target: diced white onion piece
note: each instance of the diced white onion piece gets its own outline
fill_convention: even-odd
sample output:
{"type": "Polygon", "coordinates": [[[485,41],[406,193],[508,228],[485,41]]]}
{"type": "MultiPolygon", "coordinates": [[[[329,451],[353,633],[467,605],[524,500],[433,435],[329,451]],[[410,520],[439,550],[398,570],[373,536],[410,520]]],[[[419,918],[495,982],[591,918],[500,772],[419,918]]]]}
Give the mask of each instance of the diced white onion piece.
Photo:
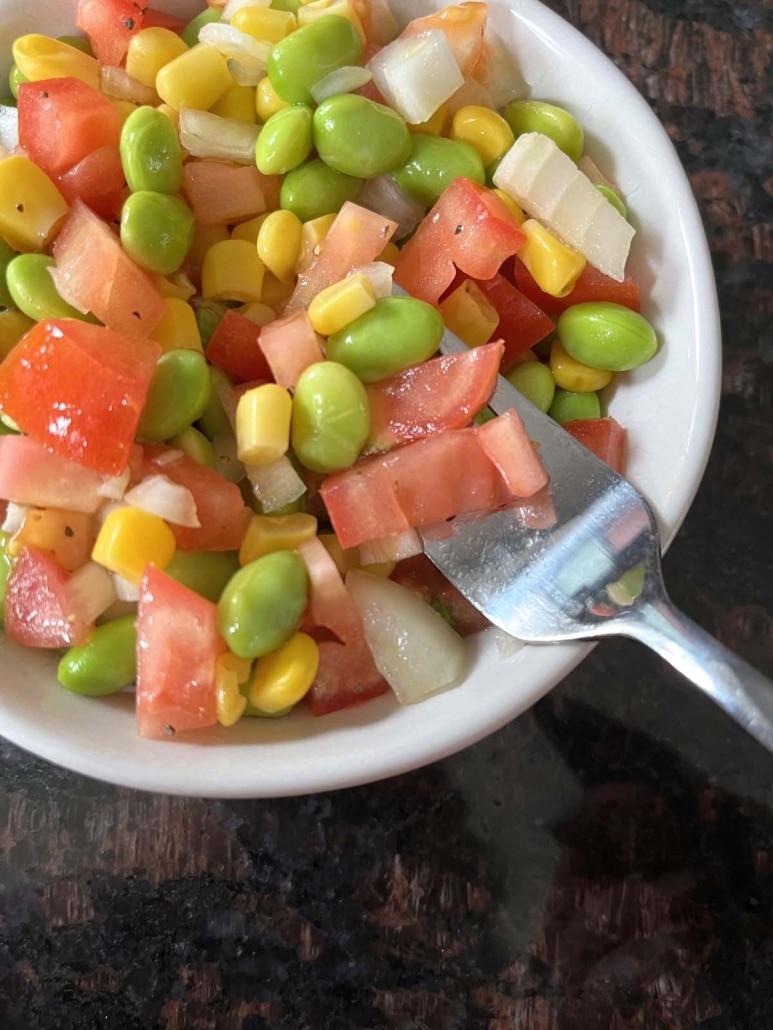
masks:
{"type": "Polygon", "coordinates": [[[389,297],[392,293],[392,287],[394,267],[386,262],[377,261],[357,267],[351,271],[349,275],[359,272],[365,275],[372,285],[377,298],[389,297]]]}
{"type": "Polygon", "coordinates": [[[473,72],[474,77],[480,81],[489,91],[492,108],[499,110],[513,99],[526,99],[529,95],[529,87],[524,78],[513,54],[489,20],[485,32],[485,57],[478,64],[473,72]]]}
{"type": "Polygon", "coordinates": [[[411,528],[401,533],[362,543],[359,547],[360,560],[363,565],[375,564],[385,562],[397,562],[422,553],[423,548],[421,539],[417,531],[411,528]]]}
{"type": "Polygon", "coordinates": [[[98,495],[110,500],[118,501],[123,498],[130,481],[131,475],[131,471],[128,465],[121,474],[114,476],[105,476],[97,491],[98,495]]]}
{"type": "Polygon", "coordinates": [[[7,504],[7,508],[4,520],[0,527],[0,531],[7,534],[12,535],[16,534],[23,526],[29,507],[23,504],[19,504],[10,500],[7,504]]]}
{"type": "Polygon", "coordinates": [[[264,466],[246,465],[245,470],[255,496],[259,501],[264,512],[269,513],[280,509],[300,498],[306,490],[305,484],[287,456],[283,456],[274,462],[264,466]]]}
{"type": "Polygon", "coordinates": [[[366,66],[372,71],[375,84],[389,105],[394,108],[410,123],[417,124],[426,121],[463,83],[464,79],[446,36],[441,30],[432,29],[414,36],[396,39],[374,55],[366,66]]]}
{"type": "Polygon", "coordinates": [[[235,83],[240,86],[248,86],[253,87],[258,85],[266,73],[264,65],[262,61],[254,60],[241,60],[234,58],[227,58],[227,67],[235,83]]]}
{"type": "Polygon", "coordinates": [[[123,68],[103,64],[100,68],[100,88],[105,95],[114,99],[127,100],[137,104],[155,106],[159,104],[160,99],[155,89],[140,82],[128,74],[123,68]]]}
{"type": "Polygon", "coordinates": [[[112,574],[113,585],[117,596],[117,600],[125,602],[138,602],[140,593],[140,586],[128,580],[116,573],[112,574]]]}
{"type": "Polygon", "coordinates": [[[197,507],[192,492],[186,487],[174,482],[165,475],[157,474],[146,477],[125,493],[124,500],[127,505],[157,516],[171,523],[192,528],[199,528],[201,524],[197,514],[197,507]]]}
{"type": "Polygon", "coordinates": [[[395,39],[400,31],[400,26],[391,9],[388,0],[370,0],[369,11],[369,23],[367,27],[367,33],[369,41],[383,47],[395,39]]]}
{"type": "Polygon", "coordinates": [[[270,5],[271,0],[228,0],[222,8],[221,15],[221,21],[225,22],[229,22],[238,11],[246,7],[254,7],[265,8],[270,5]]]}
{"type": "Polygon", "coordinates": [[[253,165],[255,161],[255,146],[260,130],[258,126],[234,119],[226,118],[207,112],[183,107],[180,112],[179,121],[179,133],[181,145],[194,157],[228,160],[241,164],[253,165]]]}
{"type": "Polygon", "coordinates": [[[225,57],[248,63],[261,63],[265,74],[268,58],[273,46],[268,41],[258,40],[228,24],[221,22],[213,22],[203,26],[199,33],[199,42],[217,49],[225,57]]]}
{"type": "Polygon", "coordinates": [[[505,155],[494,174],[494,184],[504,190],[565,243],[581,253],[590,264],[617,281],[623,281],[628,253],[635,230],[603,196],[565,153],[548,137],[538,133],[528,133],[519,137],[505,155]]]}
{"type": "Polygon", "coordinates": [[[361,618],[366,639],[377,667],[391,687],[401,704],[410,704],[423,700],[432,694],[458,684],[467,670],[468,654],[465,642],[432,607],[411,590],[391,580],[354,569],[347,574],[346,585],[361,618]]]}
{"type": "Polygon", "coordinates": [[[118,598],[113,578],[105,567],[93,561],[89,561],[73,573],[66,584],[69,611],[76,613],[87,624],[94,622],[110,608],[118,598]]]}
{"type": "Polygon", "coordinates": [[[330,72],[310,87],[310,92],[315,102],[319,104],[329,97],[351,92],[363,86],[372,79],[372,72],[368,69],[361,66],[344,66],[330,72]]]}
{"type": "Polygon", "coordinates": [[[216,470],[226,480],[233,483],[240,483],[245,477],[245,468],[242,462],[237,458],[237,448],[235,435],[232,430],[216,435],[212,442],[215,459],[216,470]]]}
{"type": "Polygon", "coordinates": [[[0,105],[0,147],[12,151],[19,146],[18,127],[18,109],[14,106],[8,104],[0,105]]]}
{"type": "Polygon", "coordinates": [[[405,238],[414,230],[426,213],[425,207],[410,197],[401,189],[389,174],[365,182],[357,197],[357,204],[398,224],[393,237],[395,241],[405,238]]]}

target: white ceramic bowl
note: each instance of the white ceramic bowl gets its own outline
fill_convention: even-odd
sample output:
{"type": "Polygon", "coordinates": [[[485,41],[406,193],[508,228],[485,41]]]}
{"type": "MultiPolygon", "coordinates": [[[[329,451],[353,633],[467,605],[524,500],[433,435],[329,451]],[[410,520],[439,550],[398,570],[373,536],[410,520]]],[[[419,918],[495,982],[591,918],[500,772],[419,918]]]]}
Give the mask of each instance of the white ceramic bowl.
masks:
{"type": "MultiPolygon", "coordinates": [[[[70,695],[56,684],[54,658],[14,647],[0,633],[0,732],[14,743],[57,764],[103,780],[154,791],[214,797],[262,797],[300,794],[360,784],[403,772],[448,755],[486,736],[531,706],[588,653],[589,645],[526,647],[504,660],[489,633],[476,637],[472,673],[463,685],[414,707],[402,708],[388,696],[323,719],[300,713],[278,721],[244,719],[234,729],[206,731],[197,743],[143,741],[136,736],[131,695],[95,700],[70,695]]],[[[641,96],[607,58],[574,29],[535,0],[493,0],[490,19],[517,58],[533,96],[567,105],[586,129],[588,151],[621,186],[638,229],[630,266],[643,284],[646,314],[655,324],[663,346],[649,365],[625,377],[609,399],[609,411],[629,429],[631,445],[629,475],[655,507],[666,543],[673,537],[691,502],[703,472],[713,437],[719,395],[720,341],[714,280],[700,218],[688,183],[668,137],[641,96]]],[[[11,40],[23,32],[42,31],[55,35],[73,30],[75,0],[0,0],[1,71],[7,73],[11,40]]],[[[442,5],[440,1],[394,0],[393,9],[403,20],[442,5]]],[[[190,16],[202,6],[201,0],[159,0],[156,6],[190,16]]]]}

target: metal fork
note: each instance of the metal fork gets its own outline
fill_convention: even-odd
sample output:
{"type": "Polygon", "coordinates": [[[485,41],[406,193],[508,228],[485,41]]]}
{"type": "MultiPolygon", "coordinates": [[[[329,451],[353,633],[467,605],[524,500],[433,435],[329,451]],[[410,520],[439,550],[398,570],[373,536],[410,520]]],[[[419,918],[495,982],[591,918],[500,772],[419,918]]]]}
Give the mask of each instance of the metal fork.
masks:
{"type": "MultiPolygon", "coordinates": [[[[550,528],[534,528],[545,523],[531,502],[487,514],[458,517],[450,522],[421,530],[425,553],[459,591],[495,625],[523,641],[543,643],[617,635],[629,636],[651,648],[700,688],[767,749],[773,752],[773,682],[727,649],[675,607],[667,595],[661,574],[659,533],[652,509],[634,487],[584,447],[501,378],[489,406],[498,414],[514,407],[522,418],[530,438],[539,444],[539,452],[550,476],[549,490],[556,521],[550,528]]],[[[439,348],[443,353],[464,350],[466,346],[448,330],[439,348]]]]}

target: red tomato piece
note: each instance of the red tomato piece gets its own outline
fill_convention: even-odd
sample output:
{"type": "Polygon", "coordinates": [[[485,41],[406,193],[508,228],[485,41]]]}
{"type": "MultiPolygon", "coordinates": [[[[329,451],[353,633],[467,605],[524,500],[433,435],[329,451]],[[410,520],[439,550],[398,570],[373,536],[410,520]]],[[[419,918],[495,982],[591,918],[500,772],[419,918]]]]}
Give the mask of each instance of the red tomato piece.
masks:
{"type": "Polygon", "coordinates": [[[20,84],[18,95],[19,142],[33,162],[43,169],[52,179],[59,176],[96,149],[105,146],[118,147],[120,134],[120,120],[116,108],[102,93],[72,76],[20,84]]]}
{"type": "Polygon", "coordinates": [[[304,620],[310,630],[321,627],[328,629],[342,642],[348,642],[364,635],[361,620],[334,560],[320,540],[316,537],[302,543],[298,549],[306,564],[309,576],[309,600],[304,620]]]}
{"type": "Polygon", "coordinates": [[[253,166],[231,166],[211,159],[185,163],[183,177],[183,189],[197,221],[206,226],[226,225],[247,220],[267,210],[266,188],[273,185],[267,181],[276,177],[264,176],[253,166]]]}
{"type": "Polygon", "coordinates": [[[607,301],[620,304],[638,312],[641,311],[639,283],[630,273],[626,273],[623,282],[619,282],[607,276],[594,267],[587,264],[578,278],[572,291],[564,297],[557,298],[543,292],[537,284],[523,263],[516,256],[513,267],[513,273],[516,285],[521,291],[549,316],[556,319],[567,308],[575,304],[593,301],[607,301]]]}
{"type": "Polygon", "coordinates": [[[453,281],[457,269],[478,280],[491,279],[496,275],[502,263],[522,246],[526,237],[501,200],[490,190],[461,176],[450,184],[400,252],[395,267],[395,281],[414,296],[436,305],[441,295],[453,281]]]}
{"type": "Polygon", "coordinates": [[[166,28],[174,32],[179,33],[186,25],[187,21],[174,15],[148,7],[144,11],[142,22],[142,29],[154,27],[166,28]]]}
{"type": "Polygon", "coordinates": [[[285,314],[307,308],[312,299],[324,288],[342,279],[355,268],[373,262],[382,252],[397,228],[396,223],[347,200],[342,207],[318,248],[319,252],[299,274],[296,286],[285,308],[285,314]]]}
{"type": "Polygon", "coordinates": [[[8,579],[5,603],[5,630],[9,638],[28,647],[43,648],[57,648],[84,644],[93,625],[84,621],[68,590],[70,575],[51,553],[38,548],[29,547],[23,549],[15,560],[8,579]]]}
{"type": "Polygon", "coordinates": [[[105,474],[117,475],[126,467],[154,368],[162,348],[155,342],[131,338],[107,328],[72,319],[39,321],[19,342],[0,366],[0,406],[30,437],[53,453],[105,474]]]}
{"type": "Polygon", "coordinates": [[[108,221],[117,221],[120,217],[125,179],[118,146],[104,146],[94,150],[56,179],[56,184],[66,201],[72,205],[80,198],[95,214],[108,221]]]}
{"type": "Polygon", "coordinates": [[[56,263],[51,273],[59,294],[80,311],[92,313],[111,329],[135,337],[147,337],[158,324],[165,310],[163,297],[147,273],[136,265],[124,251],[116,234],[79,199],[74,203],[54,244],[53,253],[56,263]]]}
{"type": "Polygon", "coordinates": [[[503,371],[507,372],[522,354],[551,333],[555,327],[553,320],[539,307],[523,293],[510,283],[504,276],[497,274],[493,279],[478,281],[478,285],[499,315],[499,323],[495,334],[504,340],[504,352],[501,365],[503,371]]]}
{"type": "Polygon", "coordinates": [[[0,436],[0,498],[19,504],[43,508],[51,507],[93,514],[105,501],[105,496],[100,491],[106,479],[102,474],[54,454],[28,436],[18,435],[0,436]]]}
{"type": "Polygon", "coordinates": [[[388,692],[389,686],[377,669],[371,653],[363,636],[345,644],[328,640],[319,642],[319,665],[316,677],[306,697],[310,709],[314,715],[321,716],[365,702],[388,692]]]}
{"type": "Polygon", "coordinates": [[[227,649],[217,630],[215,605],[149,564],[142,579],[137,620],[137,663],[136,708],[139,735],[146,738],[165,739],[177,732],[206,728],[216,724],[215,668],[218,657],[227,649]]]}
{"type": "Polygon", "coordinates": [[[214,470],[201,465],[185,454],[162,447],[145,447],[146,474],[162,474],[191,491],[197,506],[197,514],[202,526],[195,528],[172,525],[179,549],[189,551],[215,551],[238,550],[250,519],[250,515],[238,486],[226,480],[214,470]]]}
{"type": "Polygon", "coordinates": [[[563,424],[563,428],[621,475],[624,475],[627,452],[627,431],[613,418],[609,416],[604,418],[575,420],[563,424]]]}
{"type": "Polygon", "coordinates": [[[95,55],[101,63],[118,67],[125,57],[130,39],[143,27],[144,6],[134,0],[78,0],[76,19],[76,26],[86,33],[95,55]]]}
{"type": "Polygon", "coordinates": [[[261,327],[250,319],[232,310],[228,310],[213,333],[206,348],[206,357],[209,362],[240,381],[262,380],[269,381],[273,379],[271,369],[259,341],[261,334],[261,327]]]}
{"type": "Polygon", "coordinates": [[[498,470],[507,491],[511,497],[531,497],[548,484],[548,475],[533,446],[517,413],[512,409],[478,427],[475,434],[484,452],[498,470]]]}
{"type": "Polygon", "coordinates": [[[300,310],[289,316],[273,321],[263,327],[260,336],[260,346],[266,357],[275,381],[288,389],[293,389],[304,370],[311,365],[324,360],[318,337],[305,310],[300,310]]]}
{"type": "Polygon", "coordinates": [[[370,406],[370,432],[365,452],[387,450],[399,443],[420,438],[445,429],[457,429],[468,425],[490,398],[495,388],[504,345],[498,341],[457,353],[439,356],[366,387],[370,406]]]}

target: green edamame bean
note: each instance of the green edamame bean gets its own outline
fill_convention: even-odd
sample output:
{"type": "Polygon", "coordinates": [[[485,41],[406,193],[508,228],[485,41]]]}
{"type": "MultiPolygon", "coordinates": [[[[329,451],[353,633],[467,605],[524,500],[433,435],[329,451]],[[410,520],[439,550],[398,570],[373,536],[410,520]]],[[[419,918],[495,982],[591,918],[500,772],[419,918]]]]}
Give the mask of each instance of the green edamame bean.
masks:
{"type": "Polygon", "coordinates": [[[294,105],[280,110],[270,117],[261,130],[256,143],[256,163],[260,172],[267,175],[282,175],[301,165],[308,157],[313,148],[312,126],[313,120],[313,113],[311,108],[305,105],[294,105]]]}
{"type": "Polygon", "coordinates": [[[185,453],[200,465],[210,468],[215,469],[216,465],[214,450],[212,444],[202,432],[193,426],[189,426],[180,433],[169,440],[170,446],[185,453]]]}
{"type": "Polygon", "coordinates": [[[12,561],[10,557],[7,553],[7,545],[10,538],[8,534],[0,532],[0,626],[4,624],[5,601],[8,581],[12,567],[12,561]]]}
{"type": "Polygon", "coordinates": [[[576,360],[593,368],[619,372],[635,368],[651,359],[657,350],[657,339],[654,329],[644,317],[624,306],[608,302],[589,302],[570,306],[560,316],[556,326],[558,337],[568,354],[576,360]]]}
{"type": "Polygon", "coordinates": [[[426,360],[436,351],[444,331],[443,319],[437,310],[423,301],[407,296],[391,296],[378,299],[374,307],[342,329],[328,338],[326,348],[327,357],[348,367],[365,383],[372,383],[426,360]]]}
{"type": "Polygon", "coordinates": [[[404,120],[395,110],[353,93],[331,97],[319,105],[313,116],[313,142],[319,156],[324,162],[337,171],[364,179],[374,178],[399,168],[408,160],[412,150],[411,136],[404,120]]]}
{"type": "Polygon", "coordinates": [[[232,652],[241,658],[259,657],[277,649],[296,631],[307,604],[308,580],[305,562],[297,551],[284,551],[270,553],[246,565],[234,575],[224,589],[217,606],[218,630],[232,652]]]}
{"type": "Polygon", "coordinates": [[[120,135],[120,153],[123,170],[131,192],[145,190],[168,194],[177,194],[182,184],[182,157],[177,132],[169,118],[163,112],[146,105],[135,109],[125,121],[120,135]]]}
{"type": "Polygon", "coordinates": [[[71,318],[84,319],[84,315],[68,303],[59,295],[48,269],[55,265],[54,259],[44,254],[26,253],[14,257],[8,265],[6,272],[7,288],[16,307],[29,317],[37,321],[46,318],[71,318]]]}
{"type": "Polygon", "coordinates": [[[231,383],[227,375],[221,370],[215,366],[208,366],[208,372],[210,383],[210,391],[205,407],[198,419],[198,425],[205,437],[211,441],[221,434],[231,431],[231,425],[217,391],[218,386],[224,386],[230,388],[231,383]]]}
{"type": "Polygon", "coordinates": [[[10,264],[17,255],[17,252],[0,236],[0,307],[8,309],[15,306],[6,282],[7,269],[10,264]]]}
{"type": "Polygon", "coordinates": [[[164,571],[173,579],[213,602],[217,602],[229,581],[240,568],[238,553],[234,551],[212,552],[178,551],[164,571]]]}
{"type": "Polygon", "coordinates": [[[220,21],[221,17],[222,7],[208,7],[197,15],[187,23],[180,33],[181,38],[187,44],[189,48],[195,46],[198,42],[200,29],[205,25],[220,21]]]}
{"type": "Polygon", "coordinates": [[[473,146],[461,140],[454,140],[423,133],[413,133],[411,155],[403,166],[392,172],[393,177],[399,186],[413,199],[427,207],[432,206],[450,183],[459,177],[466,177],[484,186],[486,179],[486,174],[482,159],[473,146]]]}
{"type": "Polygon", "coordinates": [[[506,377],[511,384],[538,408],[546,413],[552,405],[556,388],[553,376],[548,366],[539,361],[525,361],[508,373],[506,377]]]}
{"type": "Polygon", "coordinates": [[[59,663],[57,673],[59,682],[69,691],[86,696],[103,696],[115,693],[133,684],[136,679],[136,619],[134,615],[128,615],[100,625],[93,630],[85,644],[72,647],[64,654],[59,663]]]}
{"type": "Polygon", "coordinates": [[[503,109],[503,115],[516,137],[529,132],[538,132],[551,138],[561,150],[576,162],[582,157],[584,146],[584,133],[581,126],[573,116],[563,108],[544,102],[533,100],[513,100],[503,109]]]}
{"type": "Polygon", "coordinates": [[[320,159],[316,158],[303,164],[287,173],[283,180],[280,192],[280,205],[282,209],[293,211],[302,222],[311,220],[322,215],[337,212],[347,200],[354,200],[362,187],[363,183],[361,179],[342,174],[331,168],[320,159]]]}
{"type": "Polygon", "coordinates": [[[368,436],[370,420],[367,392],[359,378],[348,368],[334,360],[327,360],[310,365],[301,375],[295,387],[292,412],[291,435],[292,448],[301,464],[314,471],[329,473],[348,467],[357,459],[368,436]]]}
{"type": "Polygon", "coordinates": [[[179,197],[155,191],[141,190],[131,194],[124,203],[121,214],[120,235],[122,245],[131,258],[144,269],[163,275],[169,275],[176,271],[183,262],[193,242],[195,222],[192,212],[179,197]]]}
{"type": "Polygon", "coordinates": [[[203,414],[210,396],[211,382],[205,355],[195,351],[179,349],[167,351],[159,358],[152,378],[139,424],[139,435],[146,441],[159,443],[176,436],[203,414]]]}
{"type": "Polygon", "coordinates": [[[354,25],[349,20],[338,15],[331,14],[320,17],[299,28],[281,40],[272,48],[267,64],[267,74],[274,89],[281,98],[292,104],[314,104],[310,88],[327,74],[343,66],[360,64],[363,49],[360,37],[354,25]]]}
{"type": "Polygon", "coordinates": [[[556,387],[554,398],[547,412],[550,417],[560,424],[580,419],[600,418],[601,414],[599,398],[594,392],[585,392],[581,393],[566,390],[556,387]]]}
{"type": "Polygon", "coordinates": [[[16,64],[13,64],[10,70],[8,78],[9,88],[12,96],[16,99],[18,99],[18,90],[20,85],[29,81],[29,79],[21,72],[16,64]]]}
{"type": "Polygon", "coordinates": [[[621,198],[611,189],[605,185],[600,183],[594,183],[595,187],[614,208],[620,213],[623,218],[627,218],[627,211],[626,206],[621,198]]]}

